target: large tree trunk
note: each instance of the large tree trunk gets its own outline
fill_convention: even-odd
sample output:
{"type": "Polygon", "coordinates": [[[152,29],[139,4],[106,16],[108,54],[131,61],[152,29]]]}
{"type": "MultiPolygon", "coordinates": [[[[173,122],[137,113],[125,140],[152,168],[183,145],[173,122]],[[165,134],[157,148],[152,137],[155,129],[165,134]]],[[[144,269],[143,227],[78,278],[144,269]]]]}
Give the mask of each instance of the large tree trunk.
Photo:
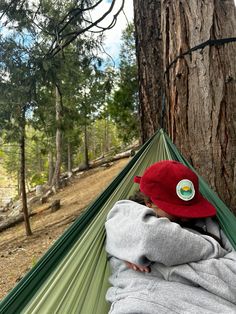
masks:
{"type": "MultiPolygon", "coordinates": [[[[210,184],[227,204],[236,212],[236,193],[235,189],[236,181],[236,83],[236,42],[215,46],[207,46],[201,50],[197,50],[178,59],[166,72],[166,89],[168,101],[167,111],[168,121],[168,131],[172,139],[181,151],[192,163],[195,168],[210,184]]],[[[217,39],[231,37],[236,37],[236,12],[233,0],[224,1],[220,0],[198,1],[182,1],[162,0],[162,19],[164,51],[164,68],[168,68],[169,64],[179,55],[191,48],[210,39],[217,39]]]]}
{"type": "Polygon", "coordinates": [[[20,147],[20,183],[21,191],[22,205],[22,209],[24,218],[26,233],[27,237],[28,236],[32,235],[29,218],[28,211],[27,202],[26,187],[25,180],[26,182],[25,173],[25,111],[23,108],[22,113],[21,121],[20,134],[20,143],[19,141],[20,147]]]}
{"type": "Polygon", "coordinates": [[[162,45],[160,29],[160,21],[161,7],[160,0],[151,1],[143,0],[134,0],[134,18],[135,26],[136,50],[138,63],[139,83],[140,112],[142,140],[144,142],[161,126],[163,126],[162,111],[162,104],[164,95],[163,86],[163,73],[162,50],[162,45]]]}
{"type": "Polygon", "coordinates": [[[56,122],[57,126],[56,133],[56,160],[54,174],[52,181],[52,186],[57,189],[61,188],[60,187],[60,180],[61,164],[62,144],[62,131],[61,127],[62,119],[62,106],[61,102],[62,102],[60,93],[59,92],[58,86],[56,86],[56,92],[55,90],[56,98],[56,122]]]}

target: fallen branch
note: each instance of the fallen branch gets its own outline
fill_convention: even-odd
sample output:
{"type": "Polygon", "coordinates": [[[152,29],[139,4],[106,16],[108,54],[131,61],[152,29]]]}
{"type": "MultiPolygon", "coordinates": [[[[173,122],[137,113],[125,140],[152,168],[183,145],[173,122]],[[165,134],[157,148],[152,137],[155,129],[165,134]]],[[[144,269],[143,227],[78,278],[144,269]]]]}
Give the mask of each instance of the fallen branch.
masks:
{"type": "Polygon", "coordinates": [[[104,164],[110,163],[124,158],[128,158],[134,155],[134,150],[130,149],[130,150],[114,155],[116,156],[108,157],[105,158],[105,157],[90,163],[90,168],[95,168],[103,165],[104,164]]]}
{"type": "MultiPolygon", "coordinates": [[[[1,232],[6,229],[11,227],[19,223],[24,221],[24,218],[23,213],[20,213],[20,214],[14,217],[6,219],[8,220],[6,221],[4,221],[0,223],[0,232],[1,232]]],[[[29,214],[29,216],[30,217],[36,214],[37,213],[33,213],[29,214]]]]}

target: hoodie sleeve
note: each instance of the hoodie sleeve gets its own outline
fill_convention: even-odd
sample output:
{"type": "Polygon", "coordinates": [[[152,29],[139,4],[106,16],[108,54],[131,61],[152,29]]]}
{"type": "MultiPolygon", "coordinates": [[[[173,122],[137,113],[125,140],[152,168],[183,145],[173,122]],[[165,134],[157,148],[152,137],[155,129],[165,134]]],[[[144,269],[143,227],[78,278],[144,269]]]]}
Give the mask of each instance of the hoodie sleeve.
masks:
{"type": "Polygon", "coordinates": [[[106,249],[109,254],[119,259],[128,261],[135,264],[148,266],[151,262],[156,262],[161,263],[167,266],[171,266],[213,258],[218,258],[224,256],[227,252],[211,237],[194,233],[182,227],[176,223],[170,221],[166,218],[156,218],[154,211],[145,206],[132,201],[119,201],[114,206],[108,215],[107,220],[105,225],[107,237],[106,249]]]}

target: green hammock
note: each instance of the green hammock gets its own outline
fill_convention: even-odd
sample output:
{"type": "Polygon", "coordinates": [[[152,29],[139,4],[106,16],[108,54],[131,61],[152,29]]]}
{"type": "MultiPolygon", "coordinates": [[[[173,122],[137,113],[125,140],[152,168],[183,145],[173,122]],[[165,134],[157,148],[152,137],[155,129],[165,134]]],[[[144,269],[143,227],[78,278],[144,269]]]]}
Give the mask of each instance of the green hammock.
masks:
{"type": "MultiPolygon", "coordinates": [[[[166,134],[161,129],[146,143],[123,170],[100,196],[87,209],[55,243],[34,267],[18,284],[0,304],[0,313],[7,313],[12,314],[23,313],[34,314],[38,313],[45,314],[62,313],[79,314],[108,313],[109,305],[105,300],[105,295],[108,288],[109,266],[104,248],[105,238],[104,223],[108,212],[117,200],[124,199],[131,195],[137,187],[133,183],[133,176],[142,174],[145,169],[154,162],[165,159],[173,159],[178,160],[192,168],[189,164],[181,155],[166,134]]],[[[216,206],[221,227],[234,247],[236,249],[236,218],[226,206],[214,193],[200,177],[200,190],[205,197],[216,206]]]]}

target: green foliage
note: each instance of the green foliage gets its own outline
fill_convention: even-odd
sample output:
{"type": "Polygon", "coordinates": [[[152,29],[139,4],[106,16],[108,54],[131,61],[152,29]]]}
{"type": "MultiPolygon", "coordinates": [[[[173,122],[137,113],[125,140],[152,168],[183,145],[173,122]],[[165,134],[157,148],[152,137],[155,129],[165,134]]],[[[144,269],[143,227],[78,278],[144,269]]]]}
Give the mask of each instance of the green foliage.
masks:
{"type": "Polygon", "coordinates": [[[91,125],[90,138],[90,149],[93,153],[93,158],[96,158],[97,156],[101,156],[113,150],[113,154],[115,152],[117,148],[121,146],[121,142],[118,137],[117,134],[117,129],[115,124],[107,117],[108,118],[98,119],[91,125]]]}
{"type": "MultiPolygon", "coordinates": [[[[47,149],[44,140],[44,134],[31,128],[27,128],[26,131],[26,167],[26,174],[27,182],[30,187],[47,182],[47,149]]],[[[19,174],[20,161],[19,160],[19,145],[12,142],[3,146],[2,151],[2,164],[8,174],[10,174],[16,181],[19,174]]]]}
{"type": "MultiPolygon", "coordinates": [[[[54,56],[47,52],[53,49],[58,43],[54,41],[56,35],[60,40],[60,44],[64,44],[63,38],[69,38],[68,34],[80,28],[86,12],[75,10],[76,1],[58,1],[46,0],[40,1],[40,7],[37,1],[4,1],[0,2],[0,14],[4,15],[5,25],[1,24],[0,28],[6,26],[10,32],[0,38],[0,126],[1,136],[7,145],[7,151],[0,155],[7,172],[13,174],[17,178],[19,171],[19,138],[25,128],[26,150],[26,173],[27,181],[30,186],[44,183],[47,179],[49,166],[48,157],[49,152],[55,156],[55,137],[57,128],[61,129],[63,142],[62,151],[63,169],[67,170],[68,155],[67,146],[71,146],[71,153],[75,166],[84,159],[84,128],[88,129],[88,140],[89,158],[93,159],[103,155],[111,150],[116,151],[121,145],[121,139],[128,143],[137,137],[137,83],[136,74],[137,70],[134,53],[133,26],[129,26],[123,35],[123,43],[120,58],[120,68],[118,77],[111,68],[101,70],[102,60],[96,56],[96,50],[99,44],[92,36],[85,34],[79,38],[73,39],[73,43],[62,50],[54,56]],[[55,93],[56,85],[59,91],[62,115],[60,121],[56,123],[55,104],[55,93]]],[[[94,3],[93,1],[82,1],[80,9],[84,6],[94,3]]]]}
{"type": "Polygon", "coordinates": [[[36,130],[31,127],[27,127],[26,132],[26,175],[28,184],[32,187],[38,184],[42,184],[47,182],[47,157],[48,147],[45,135],[42,131],[36,130]]]}
{"type": "Polygon", "coordinates": [[[112,97],[108,101],[108,110],[112,118],[117,125],[119,132],[119,136],[124,142],[128,144],[138,137],[139,132],[138,115],[138,91],[137,68],[134,46],[134,27],[130,23],[124,32],[122,37],[123,41],[121,49],[120,58],[120,64],[118,78],[117,87],[114,92],[112,97]]]}
{"type": "Polygon", "coordinates": [[[43,172],[39,173],[34,173],[30,179],[30,186],[33,186],[45,184],[47,181],[47,177],[46,173],[42,173],[43,172]]]}
{"type": "MultiPolygon", "coordinates": [[[[6,173],[12,177],[12,181],[14,181],[14,185],[17,185],[19,170],[19,147],[16,143],[12,143],[10,144],[6,144],[2,145],[2,154],[1,165],[4,169],[6,173]]],[[[7,182],[1,184],[3,186],[7,185],[7,182]]]]}

